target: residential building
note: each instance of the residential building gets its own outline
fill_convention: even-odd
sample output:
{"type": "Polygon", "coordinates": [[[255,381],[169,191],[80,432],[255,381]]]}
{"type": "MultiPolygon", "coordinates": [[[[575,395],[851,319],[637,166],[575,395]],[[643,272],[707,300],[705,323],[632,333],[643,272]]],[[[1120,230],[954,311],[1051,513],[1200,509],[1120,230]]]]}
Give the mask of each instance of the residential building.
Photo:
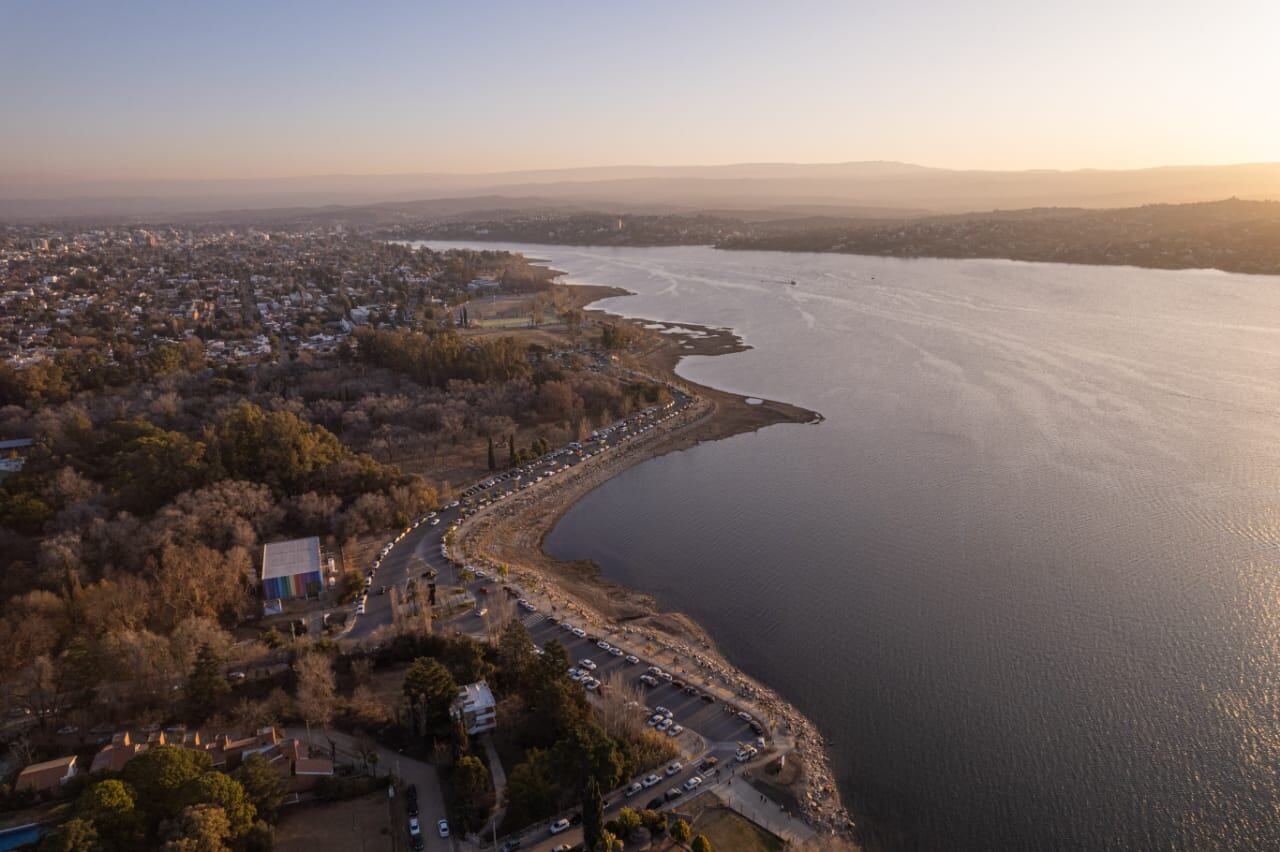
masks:
{"type": "Polygon", "coordinates": [[[473,735],[496,729],[496,702],[486,682],[482,681],[463,686],[451,707],[452,716],[463,721],[468,734],[473,735]]]}
{"type": "Polygon", "coordinates": [[[72,755],[28,766],[21,771],[15,783],[14,790],[34,790],[40,792],[55,792],[78,774],[77,757],[72,755]]]}

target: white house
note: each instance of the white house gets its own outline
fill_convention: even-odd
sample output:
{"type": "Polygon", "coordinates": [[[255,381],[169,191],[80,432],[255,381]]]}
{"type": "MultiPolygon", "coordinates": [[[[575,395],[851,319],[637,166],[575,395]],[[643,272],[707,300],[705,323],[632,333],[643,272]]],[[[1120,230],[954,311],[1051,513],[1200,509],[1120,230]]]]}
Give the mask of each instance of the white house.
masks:
{"type": "Polygon", "coordinates": [[[496,729],[496,703],[491,691],[484,681],[463,686],[451,708],[452,718],[463,720],[468,734],[472,735],[496,729]]]}

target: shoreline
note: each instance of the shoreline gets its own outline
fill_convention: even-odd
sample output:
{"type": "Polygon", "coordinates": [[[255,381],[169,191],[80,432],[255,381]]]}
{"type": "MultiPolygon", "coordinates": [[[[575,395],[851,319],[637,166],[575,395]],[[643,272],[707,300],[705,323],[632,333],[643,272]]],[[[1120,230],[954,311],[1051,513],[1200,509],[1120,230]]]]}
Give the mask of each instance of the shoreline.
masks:
{"type": "Polygon", "coordinates": [[[620,473],[645,461],[711,441],[751,432],[780,423],[813,424],[823,419],[819,413],[783,402],[739,395],[690,381],[675,374],[680,360],[689,355],[723,355],[751,348],[731,330],[681,323],[630,319],[590,305],[604,298],[631,294],[628,290],[596,285],[558,284],[587,315],[632,328],[647,345],[635,358],[635,369],[688,391],[696,401],[670,425],[632,442],[623,450],[574,469],[549,492],[507,502],[459,530],[459,544],[467,560],[506,565],[512,575],[583,620],[639,636],[688,661],[696,674],[765,711],[778,734],[790,741],[792,762],[801,765],[793,780],[770,782],[762,766],[757,774],[764,787],[781,796],[809,825],[823,832],[848,835],[854,827],[837,788],[823,736],[814,724],[785,699],[726,660],[706,630],[686,614],[662,610],[653,595],[603,579],[599,566],[591,560],[560,561],[544,551],[544,540],[563,515],[586,495],[620,473]]]}

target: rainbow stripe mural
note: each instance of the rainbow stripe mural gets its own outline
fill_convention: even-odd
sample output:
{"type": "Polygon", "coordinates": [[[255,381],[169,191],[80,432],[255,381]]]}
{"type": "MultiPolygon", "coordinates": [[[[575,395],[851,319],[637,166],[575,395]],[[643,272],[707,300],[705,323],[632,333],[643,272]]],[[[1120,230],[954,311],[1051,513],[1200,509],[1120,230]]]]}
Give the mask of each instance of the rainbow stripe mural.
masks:
{"type": "Polygon", "coordinates": [[[268,578],[263,581],[263,594],[266,599],[305,597],[310,584],[321,584],[322,580],[320,571],[315,571],[279,577],[268,578]]]}

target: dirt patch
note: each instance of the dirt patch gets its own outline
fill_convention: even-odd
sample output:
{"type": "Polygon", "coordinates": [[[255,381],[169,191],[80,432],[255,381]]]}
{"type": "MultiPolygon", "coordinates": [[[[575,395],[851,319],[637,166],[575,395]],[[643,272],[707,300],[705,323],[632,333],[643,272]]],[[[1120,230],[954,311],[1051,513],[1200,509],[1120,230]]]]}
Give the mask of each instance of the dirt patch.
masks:
{"type": "Polygon", "coordinates": [[[392,836],[390,806],[385,792],[378,792],[344,802],[303,804],[287,808],[282,812],[276,828],[274,848],[277,852],[349,852],[354,849],[375,852],[382,850],[389,851],[406,848],[400,838],[392,836]]]}

